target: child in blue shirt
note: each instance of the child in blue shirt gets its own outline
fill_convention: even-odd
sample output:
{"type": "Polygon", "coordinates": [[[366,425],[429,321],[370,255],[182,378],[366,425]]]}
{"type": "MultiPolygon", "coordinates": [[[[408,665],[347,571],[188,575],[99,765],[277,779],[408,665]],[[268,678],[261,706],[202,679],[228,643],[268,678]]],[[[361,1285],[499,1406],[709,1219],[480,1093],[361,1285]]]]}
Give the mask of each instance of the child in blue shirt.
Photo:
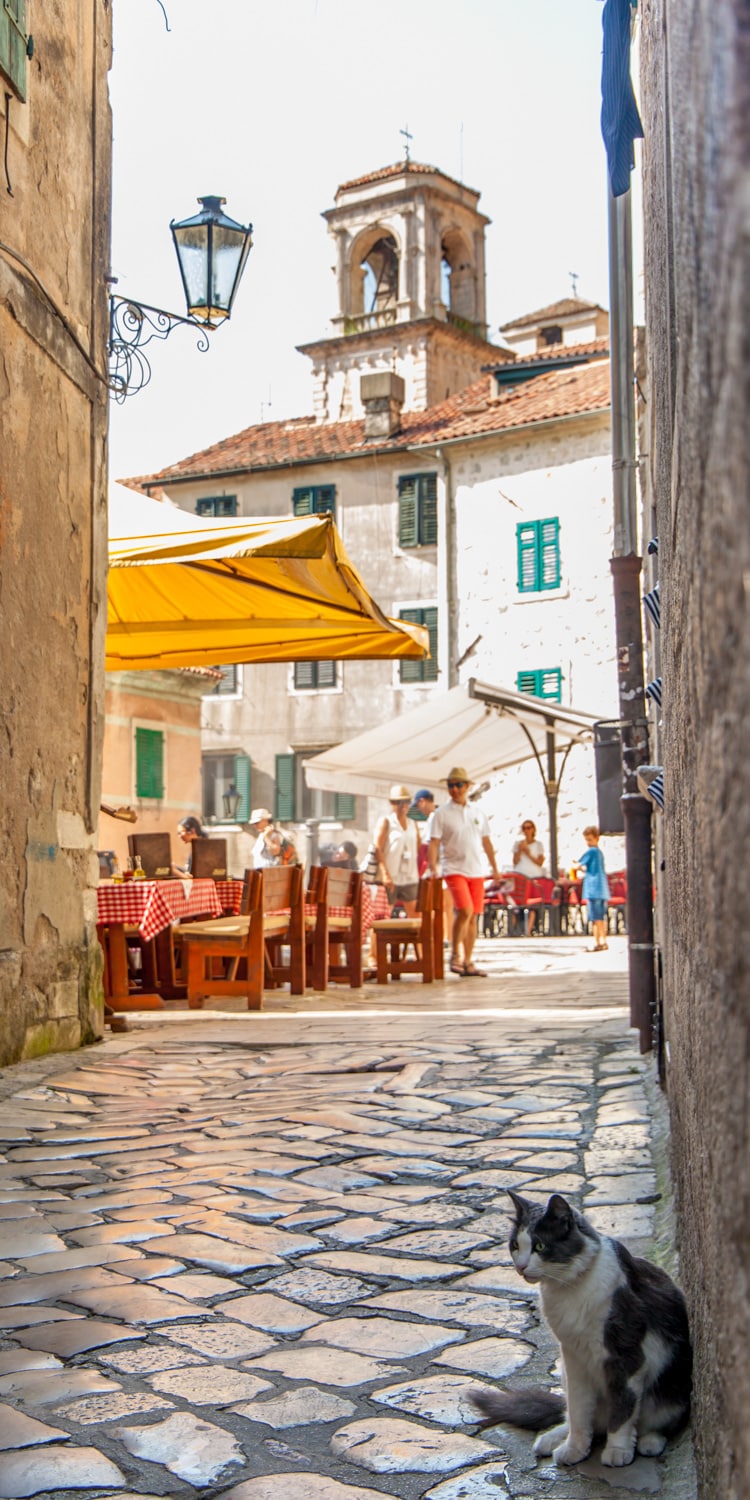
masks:
{"type": "Polygon", "coordinates": [[[600,835],[598,826],[592,825],[582,831],[588,847],[577,863],[583,874],[583,900],[587,903],[589,919],[592,923],[595,942],[594,951],[603,951],[608,948],[607,937],[608,926],[607,917],[607,905],[610,892],[605,870],[603,852],[598,848],[600,835]]]}

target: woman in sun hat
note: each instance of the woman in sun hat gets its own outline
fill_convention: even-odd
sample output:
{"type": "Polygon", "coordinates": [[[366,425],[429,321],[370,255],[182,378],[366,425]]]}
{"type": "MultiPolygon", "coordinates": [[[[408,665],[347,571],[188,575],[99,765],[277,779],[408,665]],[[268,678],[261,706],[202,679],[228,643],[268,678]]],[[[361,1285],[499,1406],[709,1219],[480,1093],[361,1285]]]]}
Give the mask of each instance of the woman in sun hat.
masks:
{"type": "Polygon", "coordinates": [[[417,860],[419,837],[415,822],[407,816],[412,799],[410,791],[403,785],[397,784],[391,787],[389,795],[390,813],[381,819],[375,830],[373,842],[377,851],[379,877],[388,889],[391,900],[404,908],[408,916],[415,915],[419,886],[419,880],[417,860]]]}
{"type": "Polygon", "coordinates": [[[494,878],[500,877],[486,816],[474,805],[469,805],[468,797],[471,781],[464,766],[455,766],[448,773],[446,780],[450,801],[437,809],[432,818],[429,858],[430,872],[435,875],[441,858],[443,877],[450,890],[454,906],[454,915],[450,969],[456,975],[471,977],[487,977],[473,964],[472,955],[477,932],[476,917],[483,911],[485,869],[488,861],[494,878]]]}

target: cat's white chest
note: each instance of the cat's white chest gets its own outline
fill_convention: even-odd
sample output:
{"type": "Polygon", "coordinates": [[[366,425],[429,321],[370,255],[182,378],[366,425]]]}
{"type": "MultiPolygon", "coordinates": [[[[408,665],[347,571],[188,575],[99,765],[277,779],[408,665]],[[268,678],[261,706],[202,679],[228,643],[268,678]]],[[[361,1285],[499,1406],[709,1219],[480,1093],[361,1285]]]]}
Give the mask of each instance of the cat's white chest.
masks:
{"type": "Polygon", "coordinates": [[[575,1280],[568,1283],[545,1280],[541,1287],[541,1297],[544,1314],[564,1353],[574,1353],[596,1365],[604,1358],[603,1334],[605,1324],[609,1316],[614,1292],[625,1279],[613,1248],[607,1241],[603,1241],[599,1253],[586,1272],[575,1280]]]}

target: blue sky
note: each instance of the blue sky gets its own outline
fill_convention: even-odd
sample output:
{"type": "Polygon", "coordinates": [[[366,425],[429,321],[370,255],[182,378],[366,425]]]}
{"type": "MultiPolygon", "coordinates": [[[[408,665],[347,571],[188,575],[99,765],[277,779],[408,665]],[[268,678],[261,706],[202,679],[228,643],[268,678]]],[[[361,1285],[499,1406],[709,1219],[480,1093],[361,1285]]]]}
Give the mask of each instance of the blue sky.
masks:
{"type": "MultiPolygon", "coordinates": [[[[182,313],[181,289],[168,224],[193,212],[198,195],[221,193],[233,218],[254,223],[254,244],[231,321],[214,337],[209,354],[198,353],[191,332],[180,330],[154,349],[152,385],[111,412],[111,470],[113,478],[154,470],[262,419],[278,419],[311,412],[309,365],[294,345],[325,335],[336,308],[332,247],[320,212],[332,205],[338,183],[398,160],[403,154],[402,126],[412,131],[412,159],[438,166],[482,192],[481,207],[492,221],[487,233],[487,299],[491,338],[502,322],[571,293],[570,271],[577,273],[579,295],[608,305],[605,157],[599,132],[602,0],[381,0],[374,6],[351,0],[165,0],[169,33],[158,0],[119,0],[114,8],[115,46],[110,85],[114,129],[112,262],[120,293],[182,313]]],[[[641,264],[635,231],[636,291],[641,264]]]]}

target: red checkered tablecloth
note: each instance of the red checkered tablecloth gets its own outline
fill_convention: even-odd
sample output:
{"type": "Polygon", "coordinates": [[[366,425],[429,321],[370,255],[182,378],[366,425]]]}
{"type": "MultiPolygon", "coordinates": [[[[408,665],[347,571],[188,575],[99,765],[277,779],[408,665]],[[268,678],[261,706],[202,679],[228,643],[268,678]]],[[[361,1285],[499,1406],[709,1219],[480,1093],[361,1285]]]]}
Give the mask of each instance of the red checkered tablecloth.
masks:
{"type": "Polygon", "coordinates": [[[166,882],[130,881],[119,884],[102,884],[97,889],[97,921],[100,925],[107,924],[137,925],[141,937],[146,941],[152,940],[157,934],[182,918],[207,914],[213,917],[221,916],[223,909],[215,881],[209,879],[181,880],[175,879],[166,882]]]}
{"type": "Polygon", "coordinates": [[[386,887],[382,886],[363,884],[362,907],[362,922],[363,936],[367,934],[374,921],[386,919],[390,916],[391,904],[386,887]]]}
{"type": "Polygon", "coordinates": [[[216,889],[224,914],[234,915],[239,914],[244,881],[231,878],[226,880],[215,880],[216,889]]]}

